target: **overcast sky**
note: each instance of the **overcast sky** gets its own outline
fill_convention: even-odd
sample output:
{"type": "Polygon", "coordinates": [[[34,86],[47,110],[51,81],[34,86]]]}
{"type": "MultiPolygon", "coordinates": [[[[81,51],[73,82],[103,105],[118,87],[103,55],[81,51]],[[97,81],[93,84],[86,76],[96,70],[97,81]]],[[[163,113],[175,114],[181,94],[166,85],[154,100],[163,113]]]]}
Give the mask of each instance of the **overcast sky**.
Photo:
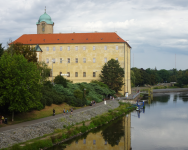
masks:
{"type": "Polygon", "coordinates": [[[36,34],[37,30],[36,22],[43,13],[46,5],[47,9],[46,13],[51,16],[53,22],[55,23],[54,28],[54,33],[87,32],[92,32],[96,31],[101,32],[112,32],[117,31],[118,35],[125,40],[128,40],[132,48],[131,53],[131,67],[144,68],[170,69],[175,68],[175,53],[176,55],[176,69],[188,69],[188,0],[44,0],[0,0],[0,41],[4,47],[9,40],[15,40],[24,34],[36,34]]]}

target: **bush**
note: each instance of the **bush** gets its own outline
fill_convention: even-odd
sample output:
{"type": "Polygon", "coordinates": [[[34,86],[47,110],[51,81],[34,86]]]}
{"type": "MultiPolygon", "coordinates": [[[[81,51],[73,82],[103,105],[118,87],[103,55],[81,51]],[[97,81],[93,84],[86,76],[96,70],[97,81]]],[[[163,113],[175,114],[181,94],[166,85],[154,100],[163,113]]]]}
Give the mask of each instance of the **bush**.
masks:
{"type": "Polygon", "coordinates": [[[67,81],[63,76],[59,75],[55,77],[54,82],[55,84],[59,84],[66,88],[67,86],[67,81]]]}

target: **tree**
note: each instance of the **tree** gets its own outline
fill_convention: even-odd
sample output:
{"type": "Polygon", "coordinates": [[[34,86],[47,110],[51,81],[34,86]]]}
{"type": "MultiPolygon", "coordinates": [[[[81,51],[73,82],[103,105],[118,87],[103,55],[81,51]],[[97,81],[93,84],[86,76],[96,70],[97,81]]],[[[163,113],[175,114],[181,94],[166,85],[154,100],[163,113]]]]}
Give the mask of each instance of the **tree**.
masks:
{"type": "Polygon", "coordinates": [[[41,85],[39,82],[40,78],[41,80],[39,69],[38,71],[37,66],[36,64],[32,62],[27,62],[29,61],[22,56],[24,55],[18,55],[16,54],[12,56],[8,53],[4,53],[0,60],[0,105],[7,105],[8,103],[8,108],[11,113],[12,111],[12,122],[14,119],[14,112],[25,112],[31,109],[36,108],[42,107],[42,104],[40,103],[41,95],[41,85]]]}
{"type": "Polygon", "coordinates": [[[131,70],[131,86],[134,87],[135,86],[135,82],[136,78],[135,77],[134,72],[135,71],[131,70]]]}
{"type": "Polygon", "coordinates": [[[35,47],[32,47],[28,45],[24,45],[21,43],[13,43],[11,44],[10,42],[10,45],[8,49],[7,50],[8,53],[12,55],[17,54],[22,54],[28,61],[29,62],[37,62],[37,56],[35,47]]]}
{"type": "Polygon", "coordinates": [[[110,60],[106,63],[104,65],[101,72],[100,77],[103,83],[104,83],[111,89],[116,91],[116,92],[120,91],[123,85],[124,85],[123,81],[124,73],[123,67],[122,69],[118,61],[114,59],[112,59],[110,60]]]}
{"type": "Polygon", "coordinates": [[[59,84],[63,85],[64,88],[68,87],[67,86],[67,81],[63,76],[59,75],[55,77],[54,82],[55,84],[59,84]]]}
{"type": "Polygon", "coordinates": [[[48,79],[50,72],[51,69],[49,68],[47,64],[43,61],[42,62],[38,62],[37,66],[38,64],[38,70],[40,71],[41,79],[41,83],[43,83],[48,79]]]}
{"type": "Polygon", "coordinates": [[[3,54],[4,52],[4,47],[2,47],[2,43],[0,43],[0,59],[3,54]]]}

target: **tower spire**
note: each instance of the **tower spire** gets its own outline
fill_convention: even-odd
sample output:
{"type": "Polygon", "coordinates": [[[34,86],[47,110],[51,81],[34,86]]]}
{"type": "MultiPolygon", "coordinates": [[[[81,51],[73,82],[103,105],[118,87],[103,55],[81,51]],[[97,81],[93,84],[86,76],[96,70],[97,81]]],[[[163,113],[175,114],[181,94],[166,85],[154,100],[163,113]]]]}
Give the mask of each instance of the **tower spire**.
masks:
{"type": "Polygon", "coordinates": [[[46,12],[46,5],[45,7],[45,14],[46,12]]]}

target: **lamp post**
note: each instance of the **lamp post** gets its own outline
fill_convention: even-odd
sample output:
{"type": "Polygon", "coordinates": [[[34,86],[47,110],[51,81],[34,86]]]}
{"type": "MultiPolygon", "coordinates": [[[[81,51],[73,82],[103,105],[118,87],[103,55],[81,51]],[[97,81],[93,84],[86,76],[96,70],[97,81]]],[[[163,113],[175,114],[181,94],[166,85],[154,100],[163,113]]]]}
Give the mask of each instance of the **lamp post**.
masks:
{"type": "Polygon", "coordinates": [[[53,79],[53,64],[54,62],[52,58],[52,83],[54,86],[53,79]]]}
{"type": "MultiPolygon", "coordinates": [[[[63,61],[67,62],[66,74],[67,74],[68,66],[68,61],[62,59],[62,61],[63,61]]],[[[66,75],[66,79],[67,77],[68,75],[66,75]]]]}

